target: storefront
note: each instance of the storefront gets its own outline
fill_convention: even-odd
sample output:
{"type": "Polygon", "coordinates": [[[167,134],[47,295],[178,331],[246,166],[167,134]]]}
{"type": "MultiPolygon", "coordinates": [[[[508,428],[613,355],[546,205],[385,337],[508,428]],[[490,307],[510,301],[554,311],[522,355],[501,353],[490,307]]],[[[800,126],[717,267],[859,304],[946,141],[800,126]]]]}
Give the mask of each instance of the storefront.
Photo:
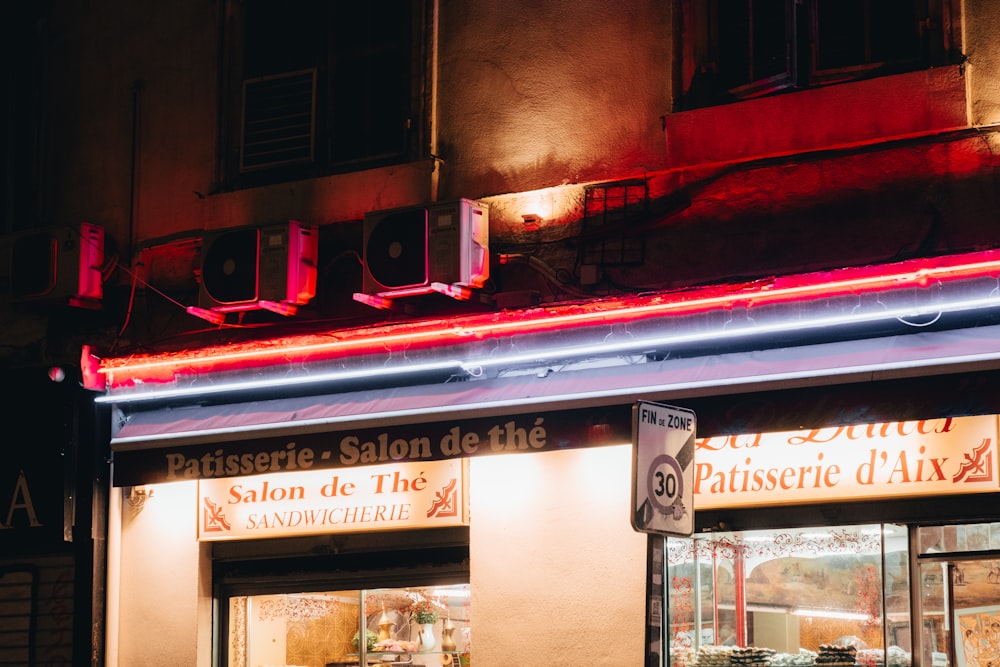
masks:
{"type": "MultiPolygon", "coordinates": [[[[974,325],[862,332],[838,338],[802,334],[793,346],[773,338],[739,346],[704,345],[677,357],[627,346],[638,325],[618,348],[605,322],[594,330],[619,363],[558,364],[461,381],[386,383],[378,387],[310,385],[297,393],[234,385],[234,377],[260,378],[261,368],[223,366],[257,351],[200,351],[179,361],[148,360],[108,370],[120,425],[113,439],[115,486],[122,489],[120,506],[112,507],[108,644],[109,664],[342,665],[368,660],[420,665],[598,664],[602,665],[825,664],[971,665],[972,646],[956,648],[957,629],[980,633],[969,640],[986,647],[990,605],[982,603],[998,548],[988,525],[998,522],[997,416],[1000,412],[1000,330],[988,320],[974,325]],[[695,536],[665,538],[636,532],[631,524],[633,406],[638,399],[676,404],[697,414],[695,536]],[[141,372],[167,386],[165,393],[135,381],[141,372]],[[944,574],[961,570],[967,582],[963,590],[944,574]],[[726,644],[729,628],[741,653],[726,644]],[[841,638],[864,640],[847,648],[841,638]]],[[[585,332],[540,327],[513,346],[520,355],[546,337],[586,344],[585,332]]],[[[498,348],[479,331],[467,347],[498,348]]],[[[433,336],[462,335],[455,323],[433,336]]],[[[467,351],[443,344],[450,356],[467,351]]],[[[412,328],[399,337],[425,335],[412,328]]]]}
{"type": "Polygon", "coordinates": [[[0,449],[3,453],[0,468],[0,665],[101,665],[103,649],[101,640],[104,611],[105,520],[108,477],[106,445],[108,435],[106,421],[96,426],[88,393],[80,388],[79,373],[70,368],[33,366],[9,371],[0,375],[8,389],[0,409],[0,449]]]}
{"type": "Polygon", "coordinates": [[[777,665],[912,665],[914,651],[922,655],[921,665],[980,665],[979,658],[1000,655],[994,626],[1000,624],[1000,524],[995,504],[998,486],[997,415],[975,415],[700,439],[696,491],[700,507],[738,515],[748,508],[778,507],[786,518],[771,517],[772,529],[738,531],[721,519],[709,533],[666,540],[670,665],[745,664],[747,660],[777,665]],[[804,506],[826,503],[825,520],[801,526],[804,506]],[[947,518],[931,506],[948,503],[949,498],[970,507],[947,518]],[[838,516],[837,503],[857,505],[854,517],[838,516]]]}
{"type": "Polygon", "coordinates": [[[612,422],[589,411],[536,415],[527,421],[490,419],[403,425],[374,432],[350,431],[299,435],[278,449],[260,442],[214,443],[203,455],[196,445],[162,450],[147,460],[148,449],[117,454],[115,476],[125,491],[111,570],[121,573],[111,594],[118,601],[111,623],[118,664],[209,664],[212,658],[225,665],[352,665],[362,659],[418,665],[536,664],[550,653],[579,654],[587,642],[598,663],[642,663],[643,638],[634,636],[626,645],[604,641],[610,627],[623,635],[644,624],[647,537],[631,530],[627,518],[631,458],[628,406],[622,406],[612,422]],[[388,461],[322,469],[323,459],[384,451],[388,461]],[[406,449],[440,446],[456,454],[441,460],[393,462],[406,449]],[[213,476],[230,462],[270,467],[279,454],[279,471],[245,476],[213,476]],[[470,456],[477,440],[487,451],[492,437],[519,443],[510,455],[470,456]],[[361,645],[359,619],[366,619],[365,645],[361,645]],[[145,476],[156,481],[127,484],[145,476]],[[204,649],[217,642],[212,656],[204,649]]]}
{"type": "Polygon", "coordinates": [[[628,519],[632,456],[630,404],[492,418],[410,424],[371,430],[302,433],[281,442],[263,439],[119,450],[115,476],[126,492],[119,529],[117,650],[140,656],[150,649],[196,665],[196,642],[158,644],[152,628],[166,626],[193,637],[215,636],[221,665],[355,665],[359,653],[416,664],[533,664],[552,651],[564,656],[591,655],[595,664],[664,664],[683,666],[722,664],[705,657],[731,653],[722,629],[731,628],[737,645],[775,650],[774,664],[815,664],[823,648],[847,637],[864,640],[863,664],[881,664],[878,651],[888,648],[889,664],[974,665],[948,649],[956,631],[989,614],[997,547],[997,417],[981,409],[997,402],[996,375],[991,372],[689,400],[716,434],[697,438],[696,534],[692,539],[645,536],[632,531],[628,519]],[[847,415],[878,414],[889,406],[900,420],[833,426],[847,415]],[[431,640],[422,644],[414,611],[424,602],[433,606],[431,640]],[[812,428],[778,432],[792,410],[812,428]],[[721,432],[727,425],[772,426],[747,434],[721,432]],[[915,641],[931,648],[924,662],[910,661],[915,641]],[[966,586],[946,587],[947,573],[964,570],[966,586]],[[924,618],[925,637],[910,637],[913,618],[924,618]],[[960,404],[979,416],[945,416],[960,404]],[[358,648],[361,618],[367,619],[366,647],[358,648]],[[398,461],[426,448],[427,461],[398,461]],[[230,476],[253,464],[269,472],[230,476]],[[334,457],[360,465],[322,465],[334,457]],[[146,495],[140,511],[128,497],[146,495]],[[657,607],[668,610],[661,628],[657,607]],[[922,419],[927,409],[944,416],[922,419]],[[888,390],[896,401],[876,398],[888,390]]]}

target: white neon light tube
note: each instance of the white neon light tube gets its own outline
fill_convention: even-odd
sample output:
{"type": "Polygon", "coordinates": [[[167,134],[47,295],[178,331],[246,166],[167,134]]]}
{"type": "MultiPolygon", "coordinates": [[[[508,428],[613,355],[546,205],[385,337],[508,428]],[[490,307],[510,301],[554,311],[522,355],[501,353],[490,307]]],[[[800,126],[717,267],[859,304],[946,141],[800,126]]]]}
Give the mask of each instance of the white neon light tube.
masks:
{"type": "MultiPolygon", "coordinates": [[[[800,369],[722,378],[717,377],[683,381],[640,381],[634,386],[597,389],[584,385],[580,390],[548,395],[535,393],[529,396],[455,404],[451,403],[299,420],[291,424],[287,422],[258,424],[211,429],[207,428],[175,433],[148,434],[112,439],[115,445],[209,437],[225,434],[229,437],[239,437],[243,434],[270,434],[293,428],[297,431],[317,430],[334,425],[355,422],[373,423],[421,416],[446,415],[456,417],[467,414],[476,414],[488,409],[501,411],[529,407],[535,410],[570,401],[584,405],[606,405],[615,400],[632,400],[636,397],[693,391],[725,385],[731,387],[781,383],[838,376],[845,377],[856,376],[869,377],[873,374],[935,367],[969,365],[994,365],[1000,363],[1000,348],[987,352],[928,358],[910,358],[845,366],[809,367],[800,369]]],[[[669,377],[669,370],[663,373],[669,377]]]]}
{"type": "Polygon", "coordinates": [[[367,368],[272,378],[257,378],[210,385],[194,385],[177,388],[105,395],[97,398],[96,402],[122,404],[172,399],[192,398],[229,392],[247,391],[374,378],[388,378],[449,370],[473,376],[481,374],[484,369],[525,366],[531,364],[543,365],[597,357],[610,357],[654,351],[695,343],[723,343],[767,335],[808,330],[818,330],[896,320],[905,323],[906,319],[1000,307],[1000,292],[994,291],[989,296],[915,306],[888,307],[870,312],[853,312],[838,315],[786,320],[768,324],[751,324],[732,328],[724,327],[692,333],[674,333],[615,341],[602,334],[601,339],[575,345],[544,348],[528,352],[406,365],[380,366],[367,368]]]}
{"type": "Polygon", "coordinates": [[[287,376],[235,381],[209,385],[195,385],[186,387],[156,390],[124,395],[106,395],[95,398],[95,403],[131,403],[216,395],[224,393],[303,386],[313,384],[354,381],[358,379],[400,377],[447,371],[455,373],[464,373],[462,363],[458,361],[443,361],[401,366],[381,367],[305,374],[292,377],[287,376]]]}

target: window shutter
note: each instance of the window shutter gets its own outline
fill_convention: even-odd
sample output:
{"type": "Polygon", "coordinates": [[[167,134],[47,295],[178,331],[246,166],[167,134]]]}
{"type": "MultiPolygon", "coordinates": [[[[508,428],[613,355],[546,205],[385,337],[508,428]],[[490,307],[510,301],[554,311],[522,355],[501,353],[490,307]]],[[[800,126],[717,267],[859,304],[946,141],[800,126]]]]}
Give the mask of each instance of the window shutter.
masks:
{"type": "Polygon", "coordinates": [[[312,68],[244,81],[242,117],[243,125],[241,140],[240,171],[245,172],[284,165],[312,162],[314,158],[315,130],[316,69],[312,68]]]}

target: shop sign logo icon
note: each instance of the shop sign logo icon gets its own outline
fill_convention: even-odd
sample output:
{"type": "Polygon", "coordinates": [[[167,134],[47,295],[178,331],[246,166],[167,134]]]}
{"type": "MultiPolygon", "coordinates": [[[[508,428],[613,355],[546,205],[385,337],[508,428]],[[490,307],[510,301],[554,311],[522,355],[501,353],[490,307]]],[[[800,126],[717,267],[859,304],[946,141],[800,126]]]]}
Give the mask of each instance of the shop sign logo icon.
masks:
{"type": "Polygon", "coordinates": [[[975,448],[971,455],[967,452],[958,472],[953,478],[953,483],[967,482],[966,483],[993,481],[993,456],[990,438],[985,438],[979,447],[975,448]]]}
{"type": "Polygon", "coordinates": [[[226,518],[224,510],[221,506],[215,504],[207,496],[202,499],[204,504],[203,511],[203,523],[202,530],[207,533],[212,532],[223,532],[231,530],[231,526],[226,518]]]}
{"type": "Polygon", "coordinates": [[[427,518],[438,517],[453,517],[458,516],[458,507],[459,507],[456,488],[458,479],[453,477],[450,482],[442,489],[436,493],[431,507],[427,512],[427,518]]]}

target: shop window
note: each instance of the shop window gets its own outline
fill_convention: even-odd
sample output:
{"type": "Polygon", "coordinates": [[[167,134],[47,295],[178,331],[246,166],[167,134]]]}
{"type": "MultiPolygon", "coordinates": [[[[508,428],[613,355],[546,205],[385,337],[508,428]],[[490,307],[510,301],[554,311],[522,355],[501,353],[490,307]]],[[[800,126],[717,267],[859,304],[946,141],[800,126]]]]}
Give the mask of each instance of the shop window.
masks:
{"type": "Polygon", "coordinates": [[[327,536],[255,541],[221,541],[213,544],[213,576],[218,616],[215,629],[218,652],[215,663],[223,667],[339,667],[387,663],[457,667],[470,661],[472,617],[469,576],[468,529],[394,531],[391,538],[380,532],[337,535],[337,554],[315,555],[328,549],[327,536]],[[421,629],[429,631],[421,643],[421,629]],[[430,612],[427,618],[419,616],[420,611],[430,612]]]}
{"type": "Polygon", "coordinates": [[[950,41],[943,26],[953,23],[945,18],[947,4],[939,0],[681,0],[682,53],[680,110],[720,104],[790,90],[921,69],[944,63],[950,41]]]}
{"type": "Polygon", "coordinates": [[[5,100],[0,106],[0,235],[23,230],[37,224],[39,151],[42,86],[40,78],[42,46],[45,35],[39,28],[48,9],[43,3],[9,2],[0,7],[0,25],[3,56],[0,60],[0,96],[5,100]]]}
{"type": "Polygon", "coordinates": [[[812,665],[816,664],[909,665],[911,656],[909,634],[910,614],[908,536],[905,527],[886,525],[857,526],[698,535],[690,539],[668,538],[666,551],[665,594],[668,598],[665,638],[670,667],[690,667],[709,664],[749,664],[812,665]]]}
{"type": "Polygon", "coordinates": [[[227,37],[228,69],[224,135],[224,178],[230,187],[244,187],[401,162],[414,159],[419,135],[423,41],[421,0],[380,0],[361,3],[312,0],[288,4],[257,0],[230,3],[232,19],[227,37]]]}
{"type": "Polygon", "coordinates": [[[290,593],[230,596],[227,602],[229,634],[226,662],[230,667],[278,665],[318,667],[352,667],[362,662],[375,663],[444,665],[450,667],[471,664],[471,609],[468,583],[436,586],[329,591],[306,591],[290,593]]]}

